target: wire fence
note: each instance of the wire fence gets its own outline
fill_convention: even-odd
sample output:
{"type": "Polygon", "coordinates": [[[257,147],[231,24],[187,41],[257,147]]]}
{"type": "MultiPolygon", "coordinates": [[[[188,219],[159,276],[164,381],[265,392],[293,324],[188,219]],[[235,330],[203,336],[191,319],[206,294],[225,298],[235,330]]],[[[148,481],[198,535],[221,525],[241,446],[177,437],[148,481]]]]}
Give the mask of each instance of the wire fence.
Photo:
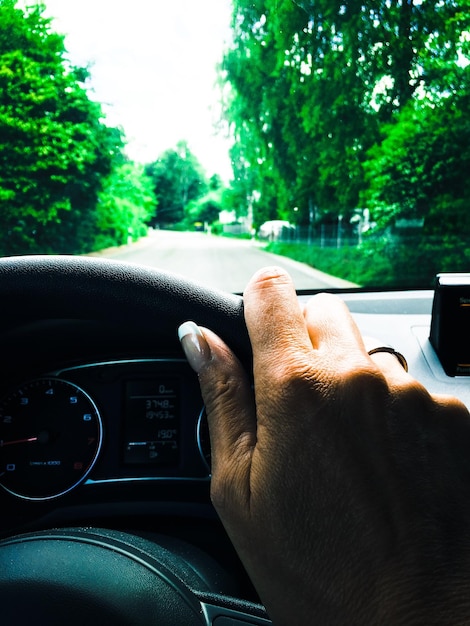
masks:
{"type": "Polygon", "coordinates": [[[353,232],[349,229],[343,229],[339,224],[323,224],[318,226],[295,226],[283,227],[277,230],[272,230],[267,236],[258,238],[269,242],[296,243],[310,245],[315,247],[324,248],[340,248],[360,245],[363,240],[363,235],[358,232],[353,232]]]}
{"type": "Polygon", "coordinates": [[[348,233],[326,228],[296,228],[285,228],[280,232],[271,236],[267,246],[267,250],[301,261],[326,272],[364,286],[418,286],[429,287],[433,285],[436,274],[446,272],[459,272],[470,273],[470,237],[441,234],[428,236],[423,233],[396,232],[392,231],[362,235],[348,233]]]}

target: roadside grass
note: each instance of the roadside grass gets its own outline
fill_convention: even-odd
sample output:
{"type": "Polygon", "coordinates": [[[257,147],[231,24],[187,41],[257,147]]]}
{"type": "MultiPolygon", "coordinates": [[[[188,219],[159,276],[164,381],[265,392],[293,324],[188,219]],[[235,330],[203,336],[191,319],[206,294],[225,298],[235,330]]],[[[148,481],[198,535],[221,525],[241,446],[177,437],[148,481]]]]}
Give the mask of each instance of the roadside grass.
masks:
{"type": "Polygon", "coordinates": [[[339,248],[321,247],[304,243],[293,243],[271,242],[265,247],[267,251],[282,255],[307,264],[319,270],[343,279],[351,281],[365,287],[396,287],[409,288],[418,287],[433,288],[436,274],[443,272],[470,272],[470,242],[453,239],[439,240],[414,239],[405,241],[392,241],[385,239],[367,241],[358,246],[346,246],[339,248]]]}

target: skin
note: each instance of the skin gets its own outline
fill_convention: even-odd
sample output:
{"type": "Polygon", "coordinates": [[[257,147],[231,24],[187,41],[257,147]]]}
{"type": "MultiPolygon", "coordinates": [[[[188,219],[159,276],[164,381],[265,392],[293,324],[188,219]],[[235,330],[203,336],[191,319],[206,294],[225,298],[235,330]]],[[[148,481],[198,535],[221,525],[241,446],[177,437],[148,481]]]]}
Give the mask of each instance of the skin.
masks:
{"type": "Polygon", "coordinates": [[[326,293],[313,297],[304,310],[300,308],[291,279],[282,269],[268,268],[254,275],[244,294],[246,322],[253,348],[254,387],[237,358],[218,336],[207,329],[187,328],[181,343],[192,366],[197,371],[208,416],[212,450],[212,501],[273,622],[278,626],[362,624],[470,624],[470,415],[456,398],[432,396],[406,372],[392,354],[380,353],[369,356],[362,338],[344,302],[326,293]]]}

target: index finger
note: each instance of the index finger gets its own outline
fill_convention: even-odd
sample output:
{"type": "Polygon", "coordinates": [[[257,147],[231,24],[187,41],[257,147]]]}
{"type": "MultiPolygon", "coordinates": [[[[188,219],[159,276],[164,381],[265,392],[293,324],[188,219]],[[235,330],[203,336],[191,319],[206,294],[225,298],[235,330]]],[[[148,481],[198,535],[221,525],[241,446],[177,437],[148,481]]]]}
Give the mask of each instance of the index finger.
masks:
{"type": "Polygon", "coordinates": [[[253,364],[255,379],[259,377],[264,378],[266,374],[271,373],[277,364],[292,363],[305,360],[310,358],[311,345],[303,313],[300,307],[292,280],[288,274],[280,268],[274,267],[269,267],[259,271],[253,276],[244,292],[244,299],[245,319],[253,350],[253,364]]]}

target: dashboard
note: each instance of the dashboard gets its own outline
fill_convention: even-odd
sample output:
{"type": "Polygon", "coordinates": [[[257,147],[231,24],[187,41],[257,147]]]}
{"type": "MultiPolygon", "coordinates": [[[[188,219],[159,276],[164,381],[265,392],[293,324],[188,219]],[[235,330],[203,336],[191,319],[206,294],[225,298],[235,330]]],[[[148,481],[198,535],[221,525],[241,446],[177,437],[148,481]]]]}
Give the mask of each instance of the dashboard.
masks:
{"type": "MultiPolygon", "coordinates": [[[[0,440],[1,444],[0,503],[4,512],[0,524],[0,531],[18,530],[18,522],[27,526],[45,521],[61,524],[73,514],[80,523],[113,511],[112,516],[127,515],[130,506],[138,505],[142,511],[164,508],[166,513],[178,513],[184,503],[188,514],[209,516],[210,447],[207,426],[197,379],[183,357],[175,336],[160,336],[156,328],[150,336],[148,328],[85,320],[29,320],[3,330],[0,341],[3,362],[9,364],[0,383],[0,440]]],[[[380,293],[341,293],[362,332],[394,347],[406,356],[411,373],[432,392],[453,394],[470,406],[470,388],[467,377],[451,377],[446,375],[429,341],[429,334],[433,293],[429,291],[380,293]]],[[[310,295],[299,294],[300,301],[307,301],[310,295]]]]}
{"type": "Polygon", "coordinates": [[[144,325],[84,320],[48,320],[15,321],[0,334],[0,349],[5,367],[0,383],[0,438],[1,442],[0,503],[3,512],[0,529],[3,533],[52,524],[61,525],[73,518],[75,523],[90,523],[92,519],[118,520],[138,511],[134,524],[139,525],[143,516],[192,514],[213,517],[208,498],[210,452],[207,428],[197,378],[185,361],[175,336],[161,335],[144,325]]]}
{"type": "MultiPolygon", "coordinates": [[[[197,378],[183,357],[177,338],[177,327],[181,322],[192,318],[226,336],[249,368],[249,355],[241,327],[240,298],[228,299],[215,317],[204,293],[191,301],[191,287],[175,294],[173,278],[163,296],[163,303],[155,299],[151,274],[144,273],[135,299],[125,277],[111,285],[105,304],[98,302],[96,311],[88,309],[91,298],[84,298],[85,310],[81,310],[82,293],[72,304],[59,284],[63,261],[59,262],[60,273],[53,273],[53,302],[43,301],[39,308],[24,306],[12,313],[7,306],[1,314],[0,349],[2,364],[0,390],[0,538],[25,533],[62,532],[71,527],[81,528],[90,541],[88,528],[102,528],[109,532],[130,532],[143,538],[157,536],[183,541],[214,559],[230,579],[223,591],[224,597],[237,598],[249,605],[249,619],[241,622],[239,610],[233,623],[269,624],[259,605],[254,590],[210,502],[210,449],[208,431],[197,378]],[[58,316],[50,315],[57,304],[58,316]]],[[[433,291],[383,292],[346,292],[337,294],[345,300],[362,333],[392,346],[406,356],[410,373],[431,392],[456,395],[470,408],[470,387],[467,376],[447,376],[429,340],[433,291]]],[[[299,293],[299,300],[304,303],[312,294],[299,293]]],[[[31,289],[35,288],[37,277],[31,277],[31,289]]],[[[102,266],[91,264],[93,273],[102,266]]],[[[99,301],[100,293],[94,288],[94,296],[99,301]]],[[[65,277],[63,289],[71,282],[65,277]]]]}

